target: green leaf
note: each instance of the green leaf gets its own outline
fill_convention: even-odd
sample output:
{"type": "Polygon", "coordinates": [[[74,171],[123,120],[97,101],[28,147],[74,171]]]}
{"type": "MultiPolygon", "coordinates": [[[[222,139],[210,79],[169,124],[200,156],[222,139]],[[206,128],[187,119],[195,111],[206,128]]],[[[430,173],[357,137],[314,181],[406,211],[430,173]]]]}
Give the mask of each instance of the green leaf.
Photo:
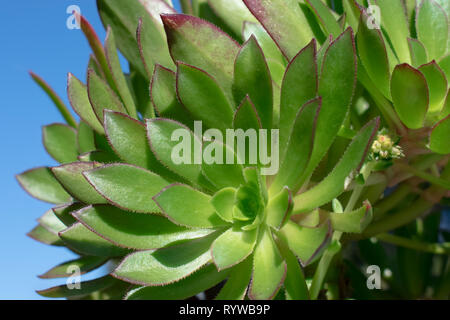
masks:
{"type": "Polygon", "coordinates": [[[77,126],[77,122],[76,121],[65,104],[62,100],[52,88],[40,77],[36,74],[30,71],[30,74],[33,79],[44,91],[52,101],[55,105],[65,120],[66,120],[67,124],[74,128],[78,127],[77,126]]]}
{"type": "Polygon", "coordinates": [[[167,67],[174,67],[169,54],[165,34],[158,21],[153,18],[146,9],[143,3],[139,1],[119,1],[97,0],[97,7],[104,26],[111,26],[116,36],[118,47],[125,57],[142,76],[147,77],[152,73],[154,64],[158,63],[167,67]],[[139,47],[136,41],[136,32],[140,17],[143,22],[143,27],[140,33],[140,47],[145,49],[146,57],[152,59],[145,62],[149,72],[148,74],[140,58],[139,47]]]}
{"type": "Polygon", "coordinates": [[[416,68],[424,64],[428,61],[427,53],[425,48],[421,42],[419,40],[415,39],[408,38],[408,43],[410,51],[412,64],[416,68]]]}
{"type": "Polygon", "coordinates": [[[104,49],[106,58],[108,65],[116,90],[120,97],[129,115],[134,118],[137,118],[136,107],[132,96],[124,75],[122,70],[117,52],[116,44],[114,35],[112,29],[108,26],[104,49]]]}
{"type": "Polygon", "coordinates": [[[277,242],[281,254],[283,258],[286,262],[287,268],[286,277],[284,283],[285,292],[286,296],[286,300],[309,300],[309,294],[308,289],[303,272],[300,266],[297,258],[290,250],[286,243],[279,238],[277,242]]]}
{"type": "Polygon", "coordinates": [[[322,205],[327,203],[341,194],[344,190],[346,185],[346,181],[349,177],[353,177],[352,172],[359,172],[359,170],[365,160],[368,151],[379,127],[379,117],[365,125],[359,132],[347,148],[344,154],[331,173],[318,184],[307,191],[294,197],[294,214],[308,212],[322,205]]]}
{"type": "Polygon", "coordinates": [[[342,30],[341,26],[339,24],[336,19],[333,15],[332,11],[320,0],[306,0],[306,2],[309,6],[319,21],[326,33],[327,34],[331,34],[335,37],[337,37],[341,34],[342,30]]]}
{"type": "Polygon", "coordinates": [[[193,273],[193,274],[188,277],[180,280],[180,281],[163,286],[146,286],[135,289],[127,293],[124,299],[131,300],[179,300],[186,299],[206,290],[215,286],[224,280],[229,275],[229,270],[225,270],[221,272],[217,272],[216,268],[212,263],[193,273]]]}
{"type": "Polygon", "coordinates": [[[154,250],[141,251],[133,253],[127,256],[114,271],[112,275],[120,279],[131,283],[152,286],[167,285],[183,279],[187,277],[206,264],[211,260],[210,247],[213,241],[217,236],[217,232],[203,238],[187,241],[175,246],[154,250]]]}
{"type": "Polygon", "coordinates": [[[378,5],[381,12],[381,19],[383,27],[388,35],[396,53],[401,62],[410,63],[410,56],[407,42],[407,38],[410,37],[409,28],[408,23],[403,4],[400,0],[376,0],[374,4],[378,5]]]}
{"type": "Polygon", "coordinates": [[[89,100],[98,119],[102,124],[104,119],[104,109],[109,109],[115,111],[122,112],[126,112],[121,101],[117,96],[105,82],[97,75],[92,70],[88,70],[88,79],[87,83],[89,100]]]}
{"type": "Polygon", "coordinates": [[[438,153],[443,154],[450,154],[450,138],[449,140],[450,132],[450,115],[448,115],[436,124],[433,128],[430,135],[430,141],[429,145],[431,150],[438,153]]]}
{"type": "Polygon", "coordinates": [[[154,200],[166,216],[173,222],[177,224],[189,227],[206,228],[213,228],[222,226],[226,224],[215,212],[214,207],[210,204],[211,197],[203,193],[188,186],[179,184],[173,184],[164,189],[154,197],[154,200]]]}
{"type": "Polygon", "coordinates": [[[153,202],[152,197],[154,196],[169,184],[166,180],[154,173],[141,168],[126,164],[109,164],[83,173],[88,182],[109,202],[120,208],[131,211],[143,213],[151,213],[160,212],[158,206],[153,202]]]}
{"type": "Polygon", "coordinates": [[[252,13],[264,27],[280,48],[285,56],[288,60],[292,59],[313,37],[313,33],[307,21],[307,18],[296,0],[244,0],[244,2],[252,13]]]}
{"type": "Polygon", "coordinates": [[[109,205],[96,205],[90,206],[78,211],[74,214],[75,218],[89,229],[117,246],[142,250],[143,249],[157,249],[178,241],[193,239],[202,237],[212,233],[212,231],[200,229],[191,230],[175,225],[162,216],[128,212],[109,205]]]}
{"type": "Polygon", "coordinates": [[[104,132],[103,128],[101,124],[97,118],[91,106],[87,92],[86,86],[72,74],[70,72],[68,75],[68,83],[67,87],[68,95],[69,100],[73,109],[78,115],[81,119],[85,121],[88,125],[96,131],[101,134],[104,132]]]}
{"type": "Polygon", "coordinates": [[[417,129],[422,127],[428,109],[429,101],[429,92],[427,83],[425,78],[421,72],[407,64],[403,64],[397,66],[394,70],[391,80],[391,93],[395,109],[400,119],[408,128],[417,129]]]}
{"type": "Polygon", "coordinates": [[[176,76],[174,72],[159,65],[156,64],[150,86],[150,93],[153,104],[159,116],[162,117],[172,119],[180,122],[191,128],[193,127],[193,120],[192,116],[178,100],[176,89],[176,76]]]}
{"type": "Polygon", "coordinates": [[[250,299],[255,300],[272,299],[276,295],[282,284],[285,278],[287,269],[286,263],[281,256],[277,247],[268,228],[260,230],[259,238],[254,252],[253,267],[253,274],[248,296],[250,299]]]}
{"type": "Polygon", "coordinates": [[[341,213],[335,212],[329,213],[331,222],[333,229],[343,232],[362,233],[367,226],[372,220],[373,211],[372,207],[368,201],[365,201],[362,207],[358,209],[348,212],[341,213]]]}
{"type": "Polygon", "coordinates": [[[60,286],[53,287],[48,289],[35,291],[40,295],[44,297],[51,298],[76,297],[81,297],[110,287],[117,282],[117,280],[108,275],[103,277],[88,281],[80,282],[80,289],[74,288],[69,288],[69,286],[65,284],[60,286]]]}
{"type": "Polygon", "coordinates": [[[444,73],[434,60],[427,64],[421,65],[418,69],[425,77],[429,90],[429,106],[428,113],[440,112],[445,98],[447,93],[447,85],[448,85],[446,77],[444,73]]]}
{"type": "Polygon", "coordinates": [[[77,160],[78,153],[77,149],[76,130],[68,125],[62,124],[51,124],[43,127],[42,133],[44,146],[48,153],[57,161],[61,163],[65,163],[75,161],[77,160]]]}
{"type": "Polygon", "coordinates": [[[449,23],[448,18],[444,10],[433,0],[426,1],[422,1],[420,5],[418,6],[416,14],[416,27],[418,39],[422,42],[427,50],[428,56],[431,59],[437,59],[443,56],[447,50],[447,46],[449,27],[449,23]]]}
{"type": "Polygon", "coordinates": [[[77,133],[77,141],[78,151],[80,154],[88,152],[93,151],[96,149],[93,130],[89,126],[88,124],[81,120],[79,123],[77,133]]]}
{"type": "Polygon", "coordinates": [[[221,129],[224,133],[226,129],[231,127],[233,116],[233,109],[227,100],[223,90],[219,86],[215,79],[206,72],[196,67],[185,64],[181,62],[177,62],[177,79],[176,84],[178,97],[182,103],[193,116],[197,120],[202,120],[206,127],[221,129]]]}
{"type": "Polygon", "coordinates": [[[350,107],[356,83],[356,64],[357,64],[353,32],[349,27],[347,30],[331,43],[326,52],[324,57],[318,90],[318,94],[322,99],[322,104],[320,112],[318,116],[314,140],[312,155],[304,176],[303,180],[308,177],[323,157],[333,142],[342,125],[350,107]]]}
{"type": "Polygon", "coordinates": [[[447,79],[450,79],[450,53],[439,60],[439,65],[441,69],[442,69],[445,74],[447,79]]]}
{"type": "Polygon", "coordinates": [[[289,219],[293,208],[292,193],[288,187],[284,187],[278,194],[271,198],[266,209],[266,223],[270,226],[276,229],[280,229],[289,219]]]}
{"type": "Polygon", "coordinates": [[[317,119],[321,111],[321,97],[305,102],[296,115],[293,124],[286,146],[281,150],[282,154],[281,159],[281,165],[277,175],[269,190],[272,195],[278,192],[285,186],[288,186],[294,194],[299,190],[302,184],[300,178],[304,173],[311,155],[317,119]]]}
{"type": "Polygon", "coordinates": [[[296,55],[289,64],[286,69],[281,88],[280,113],[280,150],[286,150],[288,141],[299,109],[308,101],[317,96],[318,77],[316,59],[316,42],[314,38],[311,42],[296,55]]]}
{"type": "Polygon", "coordinates": [[[56,216],[52,210],[49,210],[37,220],[41,226],[42,226],[51,232],[55,234],[59,234],[58,233],[66,228],[65,224],[61,222],[61,220],[56,216]]]}
{"type": "Polygon", "coordinates": [[[257,228],[249,231],[243,231],[238,228],[234,228],[232,227],[219,236],[213,243],[211,247],[211,252],[213,261],[219,271],[233,266],[245,260],[252,252],[257,239],[257,228]]]}
{"type": "Polygon", "coordinates": [[[213,207],[215,208],[216,212],[221,219],[228,222],[233,222],[233,210],[235,197],[236,189],[229,187],[228,188],[224,188],[214,194],[210,201],[213,207]]]}
{"type": "Polygon", "coordinates": [[[51,203],[58,204],[62,204],[70,201],[70,196],[62,187],[55,178],[52,173],[50,169],[46,167],[40,167],[23,172],[16,176],[17,179],[22,188],[32,196],[40,200],[51,203]]]}
{"type": "Polygon", "coordinates": [[[239,0],[208,0],[209,4],[217,15],[232,29],[235,34],[240,35],[243,28],[244,22],[258,22],[255,18],[249,11],[243,2],[239,0]]]}
{"type": "Polygon", "coordinates": [[[72,276],[72,271],[71,273],[72,268],[77,267],[80,271],[80,275],[84,274],[98,268],[104,264],[107,260],[103,257],[88,256],[84,256],[77,259],[71,260],[58,265],[38,277],[44,279],[59,278],[63,278],[72,276]]]}
{"type": "Polygon", "coordinates": [[[218,294],[215,299],[218,300],[243,300],[247,292],[248,286],[251,279],[253,258],[254,257],[250,256],[232,269],[231,269],[229,278],[218,294]]]}
{"type": "Polygon", "coordinates": [[[233,76],[233,63],[237,54],[239,49],[239,45],[225,33],[214,25],[199,18],[186,15],[176,14],[174,15],[162,15],[162,19],[167,35],[170,52],[174,61],[181,61],[187,64],[198,67],[208,73],[218,82],[229,101],[233,101],[231,88],[233,76]]]}
{"type": "Polygon", "coordinates": [[[84,177],[82,173],[100,166],[100,165],[93,162],[76,162],[67,164],[52,168],[52,172],[56,178],[70,195],[84,203],[91,204],[106,203],[106,201],[93,187],[84,177]]]}
{"type": "Polygon", "coordinates": [[[89,230],[80,223],[76,223],[58,234],[62,240],[63,240],[67,247],[75,251],[84,255],[90,255],[104,257],[116,257],[125,255],[129,250],[115,246],[111,243],[89,230]]]}
{"type": "Polygon", "coordinates": [[[287,244],[289,248],[299,259],[302,265],[306,266],[312,263],[322,252],[329,242],[332,233],[331,226],[328,220],[319,226],[314,228],[304,227],[298,225],[292,221],[288,221],[284,227],[278,233],[279,237],[287,244]]]}
{"type": "Polygon", "coordinates": [[[389,87],[390,81],[390,72],[389,61],[385,43],[380,29],[374,28],[370,29],[368,26],[368,22],[369,18],[364,10],[360,16],[359,27],[357,37],[358,54],[368,74],[373,82],[377,84],[377,88],[382,92],[385,97],[390,98],[390,91],[389,87]]]}
{"type": "Polygon", "coordinates": [[[199,159],[197,159],[197,153],[199,150],[201,155],[202,142],[193,132],[183,125],[173,120],[161,118],[155,119],[147,119],[146,125],[147,129],[147,135],[151,149],[159,161],[170,170],[180,176],[197,185],[202,184],[201,167],[199,159]],[[184,149],[187,145],[187,150],[184,149]]]}
{"type": "Polygon", "coordinates": [[[33,239],[44,244],[56,246],[64,246],[64,244],[60,238],[59,239],[58,234],[56,234],[47,229],[41,225],[38,225],[32,229],[27,235],[28,236],[33,239]]]}
{"type": "Polygon", "coordinates": [[[82,154],[78,156],[78,159],[83,162],[95,162],[104,164],[121,162],[120,161],[120,159],[114,155],[111,154],[107,152],[100,150],[94,150],[96,151],[87,152],[82,154]]]}
{"type": "MultiPolygon", "coordinates": [[[[247,94],[239,106],[236,110],[234,114],[233,121],[233,129],[239,129],[239,128],[244,130],[253,129],[257,131],[262,128],[261,120],[257,111],[252,101],[247,94]]],[[[247,151],[246,149],[246,154],[248,154],[247,151]]],[[[247,163],[246,161],[243,162],[247,163]]]]}
{"type": "Polygon", "coordinates": [[[211,183],[213,185],[220,189],[227,187],[238,187],[244,182],[243,167],[238,161],[237,157],[232,149],[227,145],[216,139],[213,141],[204,141],[203,150],[204,159],[202,163],[202,171],[204,175],[211,183]],[[233,163],[228,162],[229,159],[233,159],[233,163]]]}
{"type": "Polygon", "coordinates": [[[265,59],[264,54],[255,37],[251,36],[243,45],[236,59],[234,67],[233,93],[235,102],[239,103],[248,95],[255,107],[261,121],[262,128],[267,129],[272,128],[272,116],[273,102],[272,81],[269,69],[265,59]]]}
{"type": "Polygon", "coordinates": [[[69,226],[76,222],[76,219],[70,214],[74,211],[78,210],[84,206],[84,205],[78,202],[68,204],[52,208],[53,211],[55,215],[62,222],[67,226],[69,226]]]}

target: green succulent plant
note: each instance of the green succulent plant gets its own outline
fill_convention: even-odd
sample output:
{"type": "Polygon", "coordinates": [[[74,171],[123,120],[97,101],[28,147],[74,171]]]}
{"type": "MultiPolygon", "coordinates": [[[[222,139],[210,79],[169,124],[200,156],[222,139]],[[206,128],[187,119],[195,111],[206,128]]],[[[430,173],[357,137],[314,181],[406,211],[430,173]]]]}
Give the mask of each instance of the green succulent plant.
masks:
{"type": "Polygon", "coordinates": [[[217,299],[316,299],[326,293],[329,298],[336,297],[336,277],[329,270],[342,256],[342,247],[354,239],[376,251],[364,239],[375,236],[386,242],[430,252],[445,256],[449,251],[447,244],[420,244],[386,232],[406,225],[440,202],[449,188],[449,151],[448,44],[448,12],[432,0],[413,6],[414,1],[373,1],[381,11],[381,30],[369,28],[366,1],[276,0],[204,0],[182,1],[184,14],[177,14],[169,0],[97,0],[97,7],[108,34],[103,45],[86,19],[77,16],[93,52],[89,60],[86,84],[69,73],[66,91],[78,122],[59,97],[38,75],[31,75],[58,107],[66,122],[43,127],[44,148],[60,165],[29,170],[16,177],[23,188],[35,198],[58,205],[41,217],[29,236],[49,245],[65,246],[80,257],[57,266],[40,276],[46,278],[69,277],[68,268],[75,266],[84,274],[109,262],[109,274],[97,279],[81,283],[79,290],[64,285],[37,292],[43,296],[89,299],[185,299],[215,287],[217,299]],[[246,157],[216,138],[231,129],[256,132],[276,130],[279,139],[258,137],[258,143],[245,149],[246,157]],[[172,158],[179,141],[172,134],[182,129],[192,148],[179,163],[172,158]],[[269,166],[260,153],[269,152],[272,156],[279,149],[279,168],[275,174],[265,175],[269,166]],[[428,183],[423,190],[434,199],[417,197],[410,182],[417,178],[428,183]],[[197,152],[213,154],[220,162],[197,162],[197,152]],[[129,62],[129,73],[124,74],[119,61],[117,47],[129,62]],[[201,121],[204,130],[215,129],[214,138],[196,130],[196,121],[201,121]],[[399,185],[392,194],[381,200],[387,186],[399,185]],[[254,162],[248,160],[251,151],[259,155],[254,162]],[[403,211],[391,214],[401,203],[403,211]]]}

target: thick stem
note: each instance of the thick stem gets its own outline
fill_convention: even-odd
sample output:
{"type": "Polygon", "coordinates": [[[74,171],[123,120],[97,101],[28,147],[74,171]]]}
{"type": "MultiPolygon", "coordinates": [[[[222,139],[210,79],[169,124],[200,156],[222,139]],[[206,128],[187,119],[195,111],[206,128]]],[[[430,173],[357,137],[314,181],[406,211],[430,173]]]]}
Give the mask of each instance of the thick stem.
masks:
{"type": "Polygon", "coordinates": [[[376,238],[384,242],[416,250],[421,251],[429,252],[435,254],[450,254],[450,243],[444,243],[440,244],[436,243],[426,243],[390,234],[386,233],[376,235],[376,238]]]}

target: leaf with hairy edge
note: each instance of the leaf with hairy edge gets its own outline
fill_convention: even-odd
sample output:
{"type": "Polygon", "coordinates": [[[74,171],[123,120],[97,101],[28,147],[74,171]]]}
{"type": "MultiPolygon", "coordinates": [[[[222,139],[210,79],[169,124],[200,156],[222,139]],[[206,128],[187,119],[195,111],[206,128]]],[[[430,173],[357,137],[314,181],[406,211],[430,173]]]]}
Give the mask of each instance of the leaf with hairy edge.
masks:
{"type": "Polygon", "coordinates": [[[254,257],[250,256],[249,257],[230,270],[230,275],[227,281],[220,291],[214,300],[243,300],[247,292],[249,283],[251,279],[253,258],[254,257]]]}
{"type": "Polygon", "coordinates": [[[357,63],[353,32],[349,27],[347,30],[331,43],[326,52],[323,61],[318,90],[318,94],[322,99],[322,106],[317,121],[312,154],[302,181],[308,177],[321,160],[335,139],[347,114],[351,104],[356,82],[356,67],[357,63]]]}
{"type": "Polygon", "coordinates": [[[85,85],[73,75],[69,72],[68,77],[67,91],[69,100],[73,109],[78,115],[81,119],[85,121],[89,126],[99,133],[101,134],[105,133],[102,126],[95,114],[90,103],[89,98],[87,93],[87,89],[85,85]]]}
{"type": "Polygon", "coordinates": [[[447,50],[447,43],[449,34],[449,23],[448,18],[444,10],[433,0],[426,1],[422,1],[420,5],[418,6],[416,16],[416,27],[418,39],[422,42],[427,50],[428,56],[431,59],[437,59],[443,56],[447,50]]]}
{"type": "Polygon", "coordinates": [[[51,203],[58,204],[62,204],[70,201],[71,197],[62,187],[59,183],[55,178],[50,169],[46,167],[39,167],[37,168],[28,170],[16,176],[19,183],[24,190],[32,196],[40,200],[51,203]]]}
{"type": "Polygon", "coordinates": [[[287,244],[289,248],[299,259],[302,265],[303,266],[307,266],[317,259],[329,242],[332,233],[330,221],[326,221],[319,226],[314,228],[304,227],[298,225],[292,221],[288,221],[288,223],[279,231],[278,236],[287,244]]]}
{"type": "Polygon", "coordinates": [[[64,263],[58,265],[43,274],[37,277],[44,279],[61,278],[69,277],[73,275],[73,268],[79,268],[80,274],[84,274],[98,268],[104,264],[108,260],[104,257],[88,256],[84,256],[77,259],[71,260],[64,263]]]}
{"type": "Polygon", "coordinates": [[[228,188],[224,188],[214,194],[210,201],[213,207],[215,208],[216,212],[222,220],[229,222],[233,222],[233,210],[235,198],[236,189],[229,187],[228,188]]]}
{"type": "Polygon", "coordinates": [[[253,273],[248,295],[251,300],[268,300],[273,298],[281,287],[286,275],[287,267],[285,262],[281,256],[277,247],[268,228],[264,228],[259,231],[258,242],[254,251],[253,258],[253,273]]]}
{"type": "Polygon", "coordinates": [[[245,5],[241,0],[208,0],[209,4],[213,10],[222,20],[226,22],[228,26],[232,29],[235,34],[240,35],[245,22],[258,22],[255,18],[249,11],[245,5]]]}
{"type": "Polygon", "coordinates": [[[153,198],[164,214],[173,222],[177,224],[189,227],[206,228],[213,228],[222,226],[227,224],[219,218],[210,202],[211,197],[203,193],[188,186],[180,184],[172,184],[161,191],[153,198]]]}
{"type": "Polygon", "coordinates": [[[78,156],[76,136],[76,130],[68,125],[55,123],[50,125],[44,126],[42,130],[43,142],[44,146],[47,151],[54,159],[60,163],[65,163],[69,162],[76,161],[78,156]]]}
{"type": "Polygon", "coordinates": [[[177,241],[199,238],[207,235],[213,232],[212,230],[198,229],[188,229],[175,225],[162,216],[133,213],[125,211],[109,205],[94,205],[82,209],[74,213],[75,218],[89,229],[117,246],[136,249],[140,250],[145,249],[157,249],[171,244],[177,241]]]}
{"type": "Polygon", "coordinates": [[[104,122],[107,139],[115,153],[123,160],[127,163],[135,165],[156,172],[163,177],[170,179],[177,180],[178,176],[163,166],[156,158],[149,146],[146,133],[146,129],[144,124],[124,114],[109,110],[104,111],[105,118],[104,122]]]}
{"type": "Polygon", "coordinates": [[[126,112],[121,101],[117,96],[106,83],[91,70],[88,70],[88,81],[87,83],[89,100],[96,115],[99,121],[103,122],[104,116],[103,109],[109,109],[115,111],[122,112],[122,113],[126,112]]]}
{"type": "Polygon", "coordinates": [[[313,33],[308,23],[305,15],[299,5],[298,1],[294,0],[244,0],[244,2],[252,13],[264,27],[280,48],[288,60],[294,57],[313,37],[313,33]]]}
{"type": "Polygon", "coordinates": [[[95,150],[93,151],[84,153],[78,156],[78,159],[83,162],[96,162],[104,164],[121,162],[120,161],[120,159],[114,155],[111,154],[102,150],[95,150]]]}
{"type": "Polygon", "coordinates": [[[27,236],[35,240],[44,244],[56,246],[64,246],[64,244],[62,240],[58,237],[58,235],[50,231],[41,225],[38,225],[32,229],[28,234],[27,232],[27,236]]]}
{"type": "Polygon", "coordinates": [[[276,229],[279,229],[288,221],[292,211],[293,205],[292,197],[292,193],[288,187],[284,187],[281,191],[270,200],[266,208],[266,223],[270,226],[276,229]]]}
{"type": "Polygon", "coordinates": [[[233,64],[239,49],[239,45],[225,33],[221,31],[218,27],[199,18],[180,14],[162,15],[162,19],[164,24],[168,40],[169,47],[173,61],[180,61],[197,67],[203,70],[215,78],[223,90],[229,101],[233,101],[231,86],[233,77],[233,64]]]}
{"type": "Polygon", "coordinates": [[[65,224],[61,222],[61,220],[56,216],[52,210],[49,210],[46,212],[37,220],[41,226],[42,226],[52,233],[57,234],[66,228],[65,224]]]}
{"type": "Polygon", "coordinates": [[[448,90],[447,93],[447,95],[443,104],[443,106],[440,115],[439,114],[440,119],[442,119],[446,117],[450,114],[450,90],[448,90]]]}
{"type": "Polygon", "coordinates": [[[150,95],[155,109],[159,116],[179,121],[192,129],[193,127],[193,120],[192,116],[178,100],[176,89],[176,74],[172,71],[159,65],[156,65],[154,71],[150,86],[150,95]]]}
{"type": "Polygon", "coordinates": [[[52,101],[55,105],[65,120],[66,120],[67,124],[74,128],[78,127],[77,126],[77,122],[76,121],[65,104],[62,100],[50,86],[40,77],[36,74],[30,71],[30,74],[33,79],[44,91],[52,101]]]}
{"type": "Polygon", "coordinates": [[[251,36],[243,45],[236,58],[234,69],[233,91],[234,97],[234,101],[238,104],[248,95],[254,104],[261,121],[262,128],[267,129],[272,128],[273,106],[273,102],[272,81],[267,63],[265,59],[264,54],[255,37],[251,36]]]}
{"type": "Polygon", "coordinates": [[[136,107],[132,96],[124,75],[122,70],[117,52],[114,35],[112,29],[108,26],[107,33],[104,47],[106,58],[111,74],[113,80],[118,93],[128,113],[132,118],[137,118],[136,107]]]}
{"type": "Polygon", "coordinates": [[[88,229],[80,223],[76,223],[68,228],[60,232],[59,236],[64,242],[67,247],[75,251],[84,255],[88,255],[104,257],[115,257],[122,256],[128,253],[129,250],[115,246],[109,242],[88,229]]]}
{"type": "Polygon", "coordinates": [[[416,68],[424,64],[428,61],[426,49],[420,41],[416,39],[408,38],[408,43],[410,51],[412,64],[416,68]]]}
{"type": "Polygon", "coordinates": [[[87,123],[82,120],[81,120],[78,125],[77,136],[77,141],[78,151],[80,154],[96,150],[96,149],[93,130],[87,123]]]}
{"type": "Polygon", "coordinates": [[[342,33],[342,29],[335,17],[333,15],[331,10],[320,0],[306,0],[306,4],[307,3],[314,13],[327,34],[331,34],[335,37],[337,37],[342,33]]]}
{"type": "Polygon", "coordinates": [[[93,279],[95,280],[85,281],[80,283],[80,289],[75,289],[71,288],[65,284],[60,286],[58,286],[43,290],[38,290],[37,293],[43,297],[52,298],[75,297],[79,297],[87,295],[110,287],[118,281],[112,277],[108,275],[101,278],[93,279]]]}
{"type": "Polygon", "coordinates": [[[417,129],[422,127],[429,104],[429,89],[425,77],[421,72],[407,64],[402,64],[395,68],[391,78],[391,93],[395,109],[400,119],[408,128],[417,129]]]}
{"type": "Polygon", "coordinates": [[[201,155],[202,141],[188,128],[180,123],[173,120],[160,118],[154,119],[147,119],[146,125],[147,129],[147,136],[151,149],[159,161],[170,170],[194,184],[198,185],[202,184],[201,168],[200,159],[197,159],[196,152],[200,151],[200,157],[201,155]],[[184,151],[184,147],[189,147],[184,151]],[[176,157],[177,161],[173,162],[176,157]]]}
{"type": "Polygon", "coordinates": [[[219,271],[233,266],[241,262],[251,254],[255,245],[257,238],[257,228],[249,231],[243,231],[232,227],[219,236],[213,243],[211,247],[211,252],[213,261],[219,271]]]}
{"type": "Polygon", "coordinates": [[[433,128],[430,135],[430,142],[429,146],[432,151],[442,154],[450,154],[450,115],[448,115],[436,124],[433,128]]]}
{"type": "Polygon", "coordinates": [[[238,187],[245,182],[243,174],[243,165],[239,164],[236,156],[233,150],[227,145],[218,140],[212,141],[204,141],[203,149],[204,159],[202,165],[202,171],[204,175],[211,183],[213,185],[220,189],[227,187],[238,187]],[[233,159],[233,164],[226,160],[233,159]]]}
{"type": "Polygon", "coordinates": [[[225,270],[221,272],[217,272],[216,268],[212,263],[195,272],[191,275],[177,282],[162,286],[148,286],[142,287],[129,291],[125,297],[126,300],[179,300],[186,299],[206,290],[215,286],[224,280],[229,275],[229,270],[225,270]]]}
{"type": "Polygon", "coordinates": [[[280,150],[286,150],[288,141],[298,112],[302,105],[313,98],[317,95],[318,77],[316,61],[316,43],[314,39],[294,57],[287,67],[283,80],[281,88],[280,113],[280,150]]]}
{"type": "Polygon", "coordinates": [[[428,112],[432,113],[441,111],[443,104],[442,104],[447,94],[447,89],[448,85],[446,77],[444,73],[434,60],[427,64],[421,65],[418,69],[425,77],[429,90],[429,107],[428,112]]]}
{"type": "Polygon", "coordinates": [[[380,29],[374,28],[369,28],[369,18],[364,10],[360,16],[359,28],[356,37],[358,52],[360,59],[372,81],[377,84],[377,88],[382,92],[385,97],[390,98],[390,90],[389,86],[390,82],[390,72],[389,61],[385,43],[380,29]]]}
{"type": "Polygon", "coordinates": [[[253,129],[257,131],[262,128],[261,120],[257,111],[252,101],[248,95],[246,95],[239,106],[236,110],[234,114],[233,121],[233,129],[241,129],[245,130],[249,129],[253,129]]]}
{"type": "Polygon", "coordinates": [[[221,129],[224,133],[226,129],[231,127],[233,115],[233,110],[223,91],[213,77],[206,72],[196,67],[185,64],[181,62],[177,62],[177,73],[176,84],[177,94],[183,104],[196,120],[202,120],[206,127],[221,129]]]}
{"type": "Polygon", "coordinates": [[[155,286],[166,285],[179,281],[187,277],[206,264],[211,261],[210,245],[218,235],[217,232],[202,238],[192,240],[176,245],[156,250],[149,250],[136,252],[127,256],[114,271],[112,275],[119,279],[136,284],[155,286]]]}
{"type": "Polygon", "coordinates": [[[100,16],[104,26],[110,25],[116,35],[117,45],[119,49],[136,70],[143,76],[148,78],[152,72],[154,63],[158,63],[167,67],[174,67],[169,54],[166,37],[157,20],[152,17],[141,1],[119,1],[97,0],[97,5],[100,16]],[[136,39],[136,32],[140,18],[142,18],[145,32],[141,32],[140,37],[141,45],[148,51],[152,58],[151,62],[146,63],[149,70],[148,74],[140,58],[139,48],[136,39]]]}
{"type": "Polygon", "coordinates": [[[301,188],[301,181],[298,180],[304,173],[311,155],[315,133],[317,118],[321,111],[321,98],[319,97],[305,103],[300,109],[295,117],[289,138],[285,147],[281,150],[282,154],[281,159],[281,165],[277,175],[269,190],[271,194],[278,193],[284,186],[288,186],[294,194],[301,188]]]}
{"type": "Polygon", "coordinates": [[[131,165],[125,164],[110,164],[89,171],[85,171],[83,174],[89,183],[109,202],[120,208],[131,211],[142,213],[155,213],[160,211],[157,205],[153,202],[152,197],[154,196],[170,183],[166,180],[153,172],[131,165]]]}
{"type": "Polygon", "coordinates": [[[84,203],[91,204],[95,204],[106,203],[106,201],[93,187],[84,177],[82,173],[85,171],[91,170],[102,165],[92,162],[75,162],[51,168],[53,173],[56,178],[70,195],[84,203]]]}
{"type": "Polygon", "coordinates": [[[73,203],[56,207],[52,208],[52,209],[54,213],[58,218],[62,222],[68,227],[69,226],[76,222],[76,219],[70,214],[74,211],[78,210],[84,206],[84,204],[77,202],[73,203]]]}
{"type": "Polygon", "coordinates": [[[286,300],[309,300],[309,294],[308,289],[303,272],[301,268],[298,260],[296,256],[292,252],[289,248],[285,242],[278,238],[277,243],[281,254],[283,258],[286,262],[287,268],[286,277],[284,281],[284,287],[286,296],[286,300]]]}
{"type": "Polygon", "coordinates": [[[353,211],[340,213],[334,212],[329,213],[330,218],[333,229],[343,232],[358,233],[364,232],[363,231],[372,220],[373,211],[371,204],[367,201],[365,201],[362,207],[353,211]]]}
{"type": "Polygon", "coordinates": [[[330,174],[318,184],[307,191],[294,197],[294,214],[308,212],[322,205],[327,203],[338,196],[345,189],[346,181],[353,172],[358,172],[366,157],[379,126],[380,118],[376,118],[364,126],[355,137],[347,148],[343,156],[330,174]]]}
{"type": "Polygon", "coordinates": [[[407,38],[410,37],[409,28],[408,23],[403,4],[400,0],[374,0],[375,3],[379,8],[381,12],[381,19],[383,27],[388,35],[396,53],[401,62],[410,63],[410,56],[407,42],[407,38]]]}

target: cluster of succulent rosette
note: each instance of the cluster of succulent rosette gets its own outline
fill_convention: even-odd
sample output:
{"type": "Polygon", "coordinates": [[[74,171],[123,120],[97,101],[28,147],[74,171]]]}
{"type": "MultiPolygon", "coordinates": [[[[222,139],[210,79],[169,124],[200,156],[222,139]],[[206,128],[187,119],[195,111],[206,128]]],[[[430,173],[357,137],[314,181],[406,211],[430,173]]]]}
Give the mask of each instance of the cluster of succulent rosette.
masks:
{"type": "MultiPolygon", "coordinates": [[[[378,0],[374,1],[272,0],[203,0],[181,1],[184,14],[177,13],[169,0],[97,0],[98,11],[108,33],[103,45],[84,17],[76,16],[94,54],[89,59],[86,84],[69,73],[66,91],[78,122],[54,91],[37,75],[31,74],[58,107],[67,123],[53,124],[43,127],[43,143],[48,153],[61,165],[50,167],[38,167],[16,177],[25,190],[36,198],[57,205],[42,216],[29,236],[43,243],[66,247],[80,257],[57,266],[40,276],[44,278],[69,277],[68,268],[75,265],[83,274],[107,264],[108,270],[102,278],[82,282],[78,290],[63,285],[37,292],[43,296],[87,299],[186,299],[213,288],[215,299],[270,299],[365,298],[354,283],[353,294],[338,285],[340,276],[330,271],[344,259],[348,269],[356,268],[351,258],[343,258],[344,249],[357,239],[364,259],[370,264],[380,245],[368,237],[397,245],[402,261],[413,256],[409,250],[423,250],[445,261],[450,245],[437,243],[438,227],[424,233],[416,230],[392,234],[388,232],[419,220],[426,224],[438,222],[418,219],[442,202],[450,188],[450,98],[447,80],[450,76],[450,3],[445,0],[378,0]],[[236,151],[218,141],[206,139],[193,131],[194,121],[201,121],[204,129],[214,128],[224,135],[227,129],[279,130],[279,171],[273,176],[262,175],[265,164],[195,162],[176,163],[171,155],[176,144],[171,134],[181,128],[202,148],[220,150],[223,158],[237,158],[236,151]],[[370,28],[368,5],[377,5],[381,19],[379,28],[370,28]],[[117,47],[129,62],[129,73],[122,72],[117,47]],[[395,187],[390,196],[384,190],[395,187]]],[[[449,271],[444,267],[437,280],[436,292],[447,296],[449,271]]]]}

